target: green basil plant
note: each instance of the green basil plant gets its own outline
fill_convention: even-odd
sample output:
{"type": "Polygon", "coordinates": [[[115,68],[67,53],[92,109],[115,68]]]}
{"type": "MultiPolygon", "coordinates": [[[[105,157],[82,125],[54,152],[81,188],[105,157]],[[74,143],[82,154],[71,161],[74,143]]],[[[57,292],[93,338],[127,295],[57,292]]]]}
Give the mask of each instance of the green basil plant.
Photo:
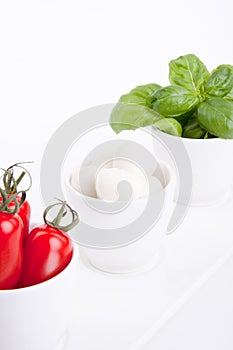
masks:
{"type": "Polygon", "coordinates": [[[117,133],[127,129],[134,130],[141,127],[152,126],[172,135],[198,139],[204,139],[216,137],[227,139],[233,139],[233,65],[223,64],[219,66],[210,73],[204,64],[198,57],[193,54],[187,54],[169,62],[169,80],[171,85],[163,87],[154,83],[138,86],[126,94],[121,96],[118,102],[113,109],[110,118],[110,124],[113,130],[117,133]]]}

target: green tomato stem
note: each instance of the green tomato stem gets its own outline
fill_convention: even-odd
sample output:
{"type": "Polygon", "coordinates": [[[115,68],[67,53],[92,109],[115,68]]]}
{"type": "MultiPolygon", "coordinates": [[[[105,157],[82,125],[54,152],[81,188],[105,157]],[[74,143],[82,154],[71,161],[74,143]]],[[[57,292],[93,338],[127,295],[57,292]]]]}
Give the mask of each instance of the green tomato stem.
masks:
{"type": "Polygon", "coordinates": [[[0,206],[0,212],[3,212],[11,214],[16,214],[21,206],[24,202],[26,198],[26,194],[25,192],[18,192],[15,193],[10,195],[5,192],[1,187],[0,190],[0,194],[2,198],[2,202],[0,206]],[[14,207],[13,208],[9,208],[9,204],[13,202],[14,203],[14,207]],[[19,197],[20,193],[21,193],[21,197],[19,202],[17,196],[19,197]]]}
{"type": "Polygon", "coordinates": [[[27,188],[22,191],[28,191],[31,187],[32,183],[32,179],[30,174],[27,169],[26,169],[20,164],[29,163],[33,163],[31,162],[19,162],[21,163],[16,163],[12,165],[5,170],[3,168],[4,172],[3,179],[4,190],[9,194],[13,194],[17,192],[18,190],[18,186],[26,174],[28,175],[29,180],[29,184],[28,188],[27,188]],[[15,168],[21,168],[22,170],[22,172],[16,180],[14,177],[14,172],[15,168]]]}
{"type": "Polygon", "coordinates": [[[44,223],[50,226],[61,230],[65,232],[69,231],[77,225],[79,221],[79,217],[77,212],[72,209],[66,202],[67,201],[62,201],[58,199],[59,201],[60,202],[51,205],[46,208],[43,214],[44,223]],[[47,216],[50,210],[56,206],[60,206],[58,213],[55,218],[51,221],[47,219],[47,216]],[[71,215],[71,221],[69,224],[65,225],[61,225],[60,223],[63,218],[68,214],[68,211],[71,215]]]}

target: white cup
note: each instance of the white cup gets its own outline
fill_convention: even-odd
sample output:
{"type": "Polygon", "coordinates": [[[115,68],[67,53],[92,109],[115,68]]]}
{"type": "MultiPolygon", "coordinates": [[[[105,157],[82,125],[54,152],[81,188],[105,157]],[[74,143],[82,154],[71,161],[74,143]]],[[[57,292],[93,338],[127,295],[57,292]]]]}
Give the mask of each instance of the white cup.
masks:
{"type": "Polygon", "coordinates": [[[68,266],[60,273],[54,277],[42,283],[24,288],[8,290],[0,290],[0,349],[5,350],[54,350],[66,331],[70,317],[74,286],[75,284],[78,249],[74,247],[74,251],[73,256],[68,266]]]}
{"type": "Polygon", "coordinates": [[[176,198],[177,200],[181,188],[183,193],[181,202],[195,206],[210,205],[222,199],[233,184],[233,140],[229,140],[217,138],[209,139],[195,139],[183,138],[170,135],[157,130],[153,130],[154,155],[159,159],[166,161],[176,173],[177,181],[176,198]],[[182,181],[180,175],[185,172],[191,176],[191,180],[184,176],[182,181]],[[191,191],[191,201],[188,200],[191,191]],[[189,167],[192,172],[187,172],[189,167]]]}
{"type": "MultiPolygon", "coordinates": [[[[160,162],[159,167],[161,171],[158,176],[162,183],[163,187],[159,193],[155,194],[156,198],[152,198],[154,202],[154,213],[160,213],[151,226],[148,226],[146,232],[143,232],[134,239],[129,239],[129,241],[118,245],[101,247],[89,246],[80,245],[80,252],[94,267],[103,271],[114,273],[127,273],[137,271],[158,260],[159,252],[164,236],[165,237],[167,228],[173,211],[173,203],[175,184],[175,175],[169,166],[164,162],[160,162]]],[[[66,176],[64,183],[64,194],[67,201],[80,215],[80,220],[96,228],[100,228],[106,231],[106,235],[108,235],[108,229],[113,228],[116,240],[117,242],[118,228],[125,226],[132,222],[146,210],[148,198],[134,199],[125,209],[118,213],[110,214],[106,212],[102,212],[94,209],[101,203],[106,208],[108,203],[96,198],[91,198],[80,193],[70,186],[70,177],[66,176]]]]}

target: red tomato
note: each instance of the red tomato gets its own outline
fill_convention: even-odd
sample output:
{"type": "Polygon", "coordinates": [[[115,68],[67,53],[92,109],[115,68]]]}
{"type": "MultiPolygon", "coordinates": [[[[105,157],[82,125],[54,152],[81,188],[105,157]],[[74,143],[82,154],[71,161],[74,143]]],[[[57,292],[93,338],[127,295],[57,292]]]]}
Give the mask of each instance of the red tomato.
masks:
{"type": "Polygon", "coordinates": [[[17,287],[20,288],[37,284],[45,281],[53,277],[62,271],[69,263],[72,257],[73,251],[73,247],[69,237],[62,231],[46,224],[41,226],[35,227],[28,236],[24,248],[24,256],[22,273],[17,287]]]}
{"type": "Polygon", "coordinates": [[[0,215],[0,289],[10,289],[14,288],[18,281],[22,270],[23,246],[22,248],[23,232],[23,224],[21,218],[16,214],[12,214],[1,212],[0,215]]]}
{"type": "Polygon", "coordinates": [[[30,205],[28,201],[25,201],[19,209],[17,214],[19,215],[22,220],[23,224],[23,240],[25,241],[28,235],[29,231],[30,219],[31,213],[31,209],[30,205]]]}
{"type": "MultiPolygon", "coordinates": [[[[20,207],[17,213],[20,217],[22,219],[23,225],[23,242],[25,242],[29,232],[30,219],[31,213],[31,209],[30,205],[28,201],[24,201],[24,202],[20,207]]],[[[13,201],[7,206],[11,209],[12,209],[16,206],[15,205],[13,201]]],[[[16,197],[19,203],[21,199],[21,197],[17,196],[16,197]]],[[[2,202],[2,198],[0,196],[0,203],[2,202]]]]}

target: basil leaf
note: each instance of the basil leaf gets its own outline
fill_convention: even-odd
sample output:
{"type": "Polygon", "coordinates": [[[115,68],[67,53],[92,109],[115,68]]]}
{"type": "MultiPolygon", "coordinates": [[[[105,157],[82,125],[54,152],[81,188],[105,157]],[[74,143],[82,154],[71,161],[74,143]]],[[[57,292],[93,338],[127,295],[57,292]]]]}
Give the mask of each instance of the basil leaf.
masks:
{"type": "Polygon", "coordinates": [[[205,82],[209,75],[209,73],[206,67],[202,61],[198,57],[193,54],[187,54],[189,55],[181,56],[174,60],[170,61],[169,66],[169,77],[170,83],[176,85],[181,86],[194,93],[197,95],[201,95],[203,83],[205,82]]]}
{"type": "Polygon", "coordinates": [[[233,139],[233,101],[224,100],[223,98],[214,97],[200,104],[197,109],[197,118],[199,123],[201,127],[205,129],[210,133],[215,136],[226,139],[233,139]]]}
{"type": "Polygon", "coordinates": [[[189,91],[184,88],[180,86],[171,85],[160,89],[154,94],[156,99],[153,105],[153,109],[159,113],[166,117],[176,117],[186,113],[186,112],[190,111],[195,108],[195,107],[199,102],[199,98],[190,93],[189,91]]]}
{"type": "Polygon", "coordinates": [[[183,130],[183,134],[182,136],[186,138],[200,139],[204,137],[207,133],[206,130],[202,129],[199,124],[195,112],[189,119],[188,123],[184,126],[183,130]]]}
{"type": "Polygon", "coordinates": [[[180,123],[176,120],[173,118],[164,118],[159,120],[153,124],[153,127],[157,128],[162,131],[167,133],[168,134],[176,136],[182,136],[182,127],[180,123]]]}
{"type": "Polygon", "coordinates": [[[233,101],[233,87],[230,92],[226,95],[225,94],[224,99],[230,100],[233,101]]]}
{"type": "Polygon", "coordinates": [[[123,130],[134,130],[138,128],[143,127],[154,124],[159,119],[163,118],[161,115],[145,106],[134,104],[121,103],[117,103],[115,107],[113,108],[110,119],[110,124],[113,130],[117,133],[121,132],[123,130]]]}
{"type": "Polygon", "coordinates": [[[216,68],[216,69],[212,71],[208,79],[205,84],[204,89],[205,87],[205,92],[209,95],[217,97],[222,97],[228,94],[233,88],[233,66],[231,65],[221,65],[216,68]]]}
{"type": "Polygon", "coordinates": [[[161,86],[156,84],[151,83],[151,84],[142,85],[138,86],[130,91],[130,92],[126,94],[121,96],[119,102],[126,103],[133,103],[141,105],[147,105],[147,99],[154,91],[158,90],[161,86]]]}
{"type": "Polygon", "coordinates": [[[156,99],[155,95],[158,90],[162,88],[161,87],[160,85],[156,85],[156,86],[152,94],[149,95],[146,99],[146,105],[151,108],[153,108],[153,103],[154,103],[156,99]]]}
{"type": "Polygon", "coordinates": [[[188,112],[177,117],[172,117],[175,119],[180,123],[183,128],[187,123],[190,117],[191,115],[192,117],[193,111],[189,112],[188,112]]]}

